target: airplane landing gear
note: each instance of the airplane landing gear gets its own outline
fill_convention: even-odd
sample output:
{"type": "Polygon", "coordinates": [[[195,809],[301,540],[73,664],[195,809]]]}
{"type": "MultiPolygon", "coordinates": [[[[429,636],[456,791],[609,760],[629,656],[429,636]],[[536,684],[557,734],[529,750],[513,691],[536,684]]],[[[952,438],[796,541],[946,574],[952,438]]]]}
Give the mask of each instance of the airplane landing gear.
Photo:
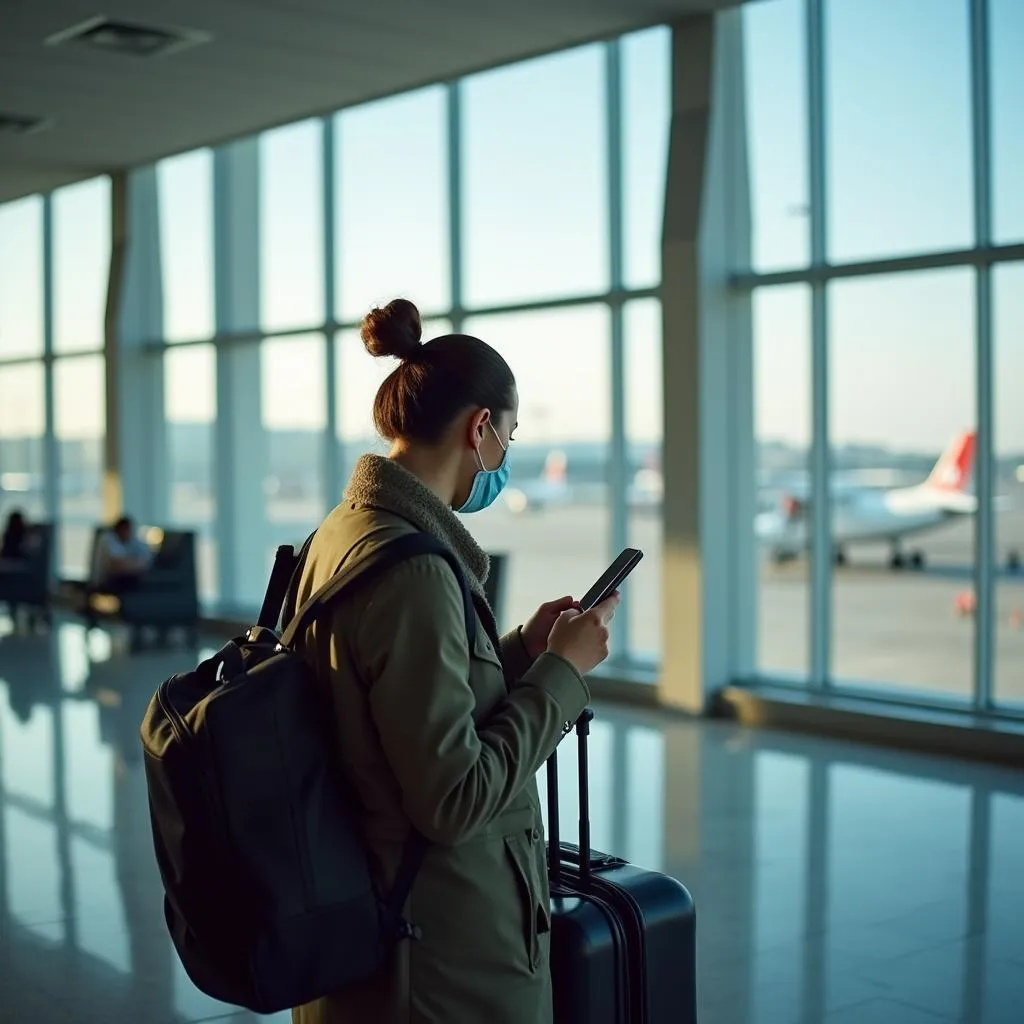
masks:
{"type": "Polygon", "coordinates": [[[900,548],[894,546],[892,552],[890,560],[890,568],[895,571],[899,571],[909,567],[915,570],[921,570],[925,568],[926,561],[924,553],[919,550],[913,552],[907,557],[900,548]]]}

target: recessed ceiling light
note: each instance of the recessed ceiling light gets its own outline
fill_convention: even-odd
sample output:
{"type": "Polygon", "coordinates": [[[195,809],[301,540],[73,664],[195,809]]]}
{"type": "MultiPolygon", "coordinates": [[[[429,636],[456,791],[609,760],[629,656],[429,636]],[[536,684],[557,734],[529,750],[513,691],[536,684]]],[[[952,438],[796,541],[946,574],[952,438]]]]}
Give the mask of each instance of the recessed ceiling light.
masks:
{"type": "Polygon", "coordinates": [[[101,16],[97,16],[48,37],[44,43],[51,46],[69,44],[88,46],[94,49],[138,57],[164,56],[182,49],[208,42],[213,37],[208,33],[191,29],[152,26],[116,20],[101,16]]]}

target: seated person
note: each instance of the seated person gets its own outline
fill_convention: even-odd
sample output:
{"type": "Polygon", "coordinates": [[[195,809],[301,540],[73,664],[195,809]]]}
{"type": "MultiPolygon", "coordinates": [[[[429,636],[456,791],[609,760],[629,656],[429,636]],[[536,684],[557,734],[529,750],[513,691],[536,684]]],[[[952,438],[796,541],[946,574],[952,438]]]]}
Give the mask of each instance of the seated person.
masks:
{"type": "Polygon", "coordinates": [[[27,556],[25,550],[28,528],[27,522],[22,512],[14,509],[8,517],[0,543],[0,564],[11,562],[16,563],[24,561],[27,556]]]}
{"type": "MultiPolygon", "coordinates": [[[[23,513],[14,509],[9,515],[0,542],[0,574],[23,573],[28,569],[28,552],[26,548],[28,537],[28,524],[23,513]]],[[[16,601],[8,599],[6,603],[10,617],[17,624],[19,607],[16,601]]]]}
{"type": "Polygon", "coordinates": [[[132,588],[151,566],[152,556],[149,546],[136,534],[132,520],[124,515],[111,530],[106,531],[100,536],[91,584],[94,591],[115,593],[132,588]]]}

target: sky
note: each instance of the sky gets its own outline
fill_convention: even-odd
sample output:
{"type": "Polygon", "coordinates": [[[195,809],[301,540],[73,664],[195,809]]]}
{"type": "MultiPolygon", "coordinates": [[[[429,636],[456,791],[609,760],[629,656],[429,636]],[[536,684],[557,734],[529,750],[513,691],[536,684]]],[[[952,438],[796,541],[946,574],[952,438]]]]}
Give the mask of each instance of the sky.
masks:
{"type": "MultiPolygon", "coordinates": [[[[827,0],[826,9],[827,256],[842,261],[963,247],[973,242],[967,0],[827,0]]],[[[476,306],[599,292],[610,286],[603,49],[591,46],[470,77],[461,87],[464,303],[476,306]]],[[[835,283],[829,290],[831,431],[836,443],[883,443],[902,450],[935,451],[974,419],[973,276],[956,269],[835,283]]],[[[373,303],[406,294],[429,316],[448,308],[451,284],[445,91],[431,87],[343,112],[335,117],[335,314],[355,320],[373,303]]],[[[767,271],[801,266],[809,256],[803,0],[763,0],[744,9],[747,106],[754,220],[753,267],[767,271]]],[[[607,312],[586,308],[473,319],[466,325],[502,350],[519,376],[523,410],[520,440],[540,443],[607,438],[610,422],[607,312]]],[[[267,330],[291,330],[324,317],[322,138],[317,121],[266,132],[260,139],[260,323],[267,330]]],[[[623,49],[624,282],[637,288],[656,284],[668,117],[669,53],[665,29],[629,36],[623,49]]],[[[212,334],[212,154],[199,150],[158,164],[166,337],[174,342],[212,334]]],[[[101,342],[107,252],[109,184],[102,179],[58,191],[55,198],[55,342],[60,352],[90,349],[101,342]]],[[[810,424],[809,293],[796,284],[755,293],[756,419],[760,438],[806,444],[810,424]]],[[[994,239],[1024,239],[1024,196],[1016,181],[1024,161],[1024,135],[1014,123],[1024,102],[1024,3],[992,0],[994,239]]],[[[42,339],[40,201],[31,199],[0,207],[0,358],[39,352],[42,339]]],[[[321,427],[326,416],[324,351],[309,337],[263,344],[263,421],[270,428],[321,427]]],[[[1013,382],[1024,379],[1024,274],[1019,266],[995,272],[998,446],[1024,449],[1024,410],[1013,382]]],[[[643,299],[626,307],[627,419],[633,439],[654,440],[660,431],[660,342],[657,306],[643,299]]],[[[173,352],[167,359],[167,415],[178,421],[208,422],[217,412],[211,348],[173,352]]],[[[366,434],[373,391],[388,367],[370,359],[350,331],[337,337],[338,401],[343,437],[366,434]]],[[[62,436],[95,436],[102,425],[102,377],[92,356],[68,363],[57,385],[62,436]]],[[[0,369],[0,433],[38,429],[43,385],[25,369],[0,369]]]]}

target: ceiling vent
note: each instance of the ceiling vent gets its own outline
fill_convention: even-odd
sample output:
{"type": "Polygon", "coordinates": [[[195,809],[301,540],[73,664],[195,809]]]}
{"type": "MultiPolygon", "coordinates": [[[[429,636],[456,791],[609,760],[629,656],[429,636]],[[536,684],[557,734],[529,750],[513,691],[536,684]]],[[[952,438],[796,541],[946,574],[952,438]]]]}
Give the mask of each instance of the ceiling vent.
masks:
{"type": "Polygon", "coordinates": [[[44,118],[19,115],[0,111],[0,135],[27,135],[36,133],[44,130],[50,126],[51,120],[44,118]]]}
{"type": "Polygon", "coordinates": [[[111,19],[104,16],[97,16],[46,38],[45,43],[52,46],[69,44],[136,57],[165,56],[183,49],[208,42],[211,38],[209,33],[189,29],[151,26],[111,19]]]}

